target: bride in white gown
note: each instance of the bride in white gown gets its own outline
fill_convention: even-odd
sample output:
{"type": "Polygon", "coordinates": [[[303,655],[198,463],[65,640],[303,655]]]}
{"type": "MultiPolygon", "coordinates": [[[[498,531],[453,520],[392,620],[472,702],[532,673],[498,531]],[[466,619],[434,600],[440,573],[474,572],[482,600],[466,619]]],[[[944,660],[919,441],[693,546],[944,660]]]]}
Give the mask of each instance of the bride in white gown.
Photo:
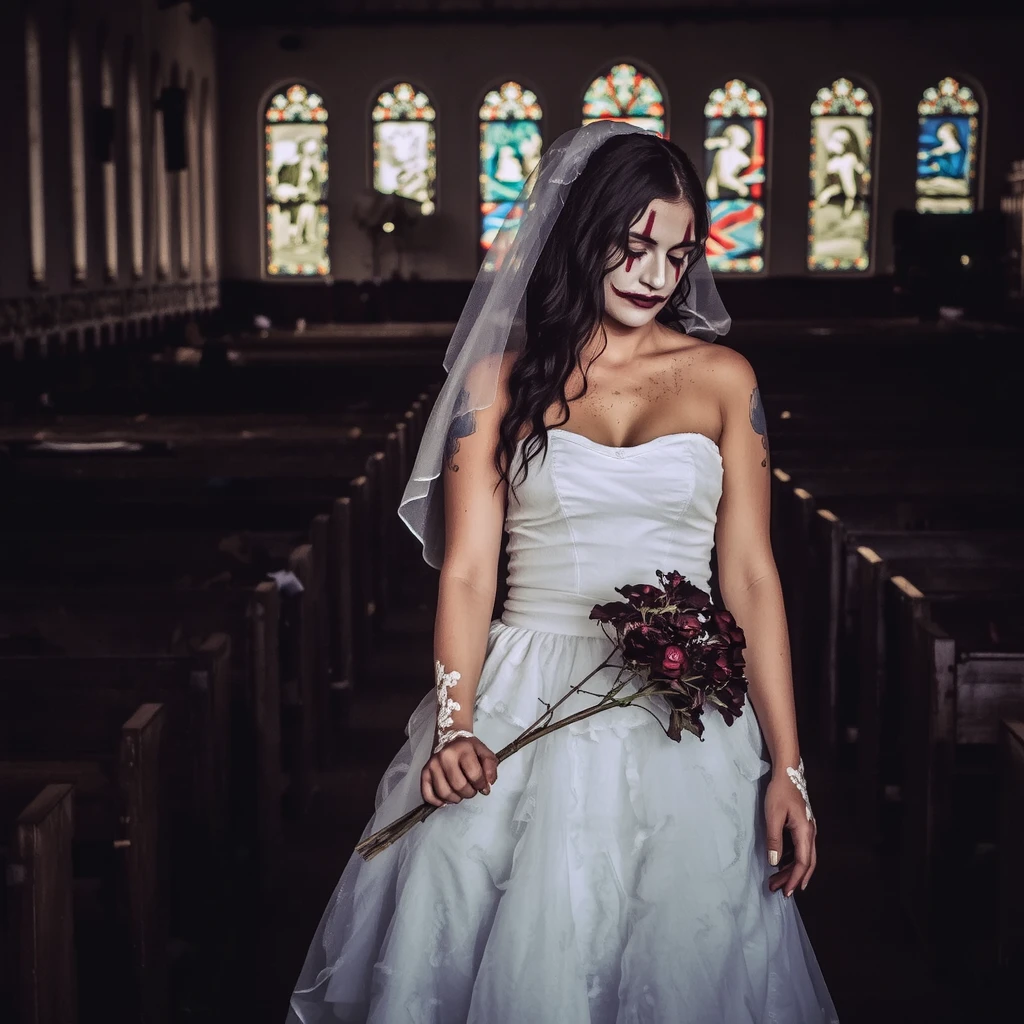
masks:
{"type": "MultiPolygon", "coordinates": [[[[521,224],[493,272],[481,271],[445,359],[448,378],[432,413],[400,511],[440,573],[435,641],[436,684],[408,719],[408,738],[382,779],[365,837],[425,801],[441,808],[369,862],[352,854],[314,938],[290,1002],[289,1022],[340,1021],[379,1024],[819,1024],[839,1021],[791,893],[814,874],[816,825],[807,796],[795,723],[784,607],[768,537],[770,468],[763,412],[753,372],[742,355],[711,342],[729,326],[702,253],[708,227],[706,200],[693,165],[674,144],[626,124],[605,122],[568,132],[554,143],[523,190],[521,224]],[[497,765],[494,754],[607,656],[611,644],[589,613],[594,604],[618,600],[617,585],[656,582],[655,572],[677,570],[708,592],[713,544],[721,599],[746,633],[747,702],[732,727],[709,707],[703,736],[668,740],[654,704],[614,709],[549,734],[497,765]],[[508,534],[509,594],[499,619],[491,621],[503,525],[508,534]],[[794,860],[777,867],[784,829],[793,837],[794,860]]],[[[561,709],[563,717],[595,700],[580,693],[561,709]]],[[[603,694],[615,673],[609,667],[587,689],[603,694]]]]}

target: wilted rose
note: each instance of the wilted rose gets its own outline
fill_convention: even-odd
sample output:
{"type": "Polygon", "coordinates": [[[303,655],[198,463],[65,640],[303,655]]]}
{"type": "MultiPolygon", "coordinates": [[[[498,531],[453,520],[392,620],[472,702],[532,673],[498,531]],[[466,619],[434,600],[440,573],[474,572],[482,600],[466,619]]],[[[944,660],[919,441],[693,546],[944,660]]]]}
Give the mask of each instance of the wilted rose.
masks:
{"type": "Polygon", "coordinates": [[[662,652],[661,673],[666,677],[672,679],[677,678],[688,669],[688,659],[684,649],[676,645],[670,645],[662,652]]]}
{"type": "Polygon", "coordinates": [[[674,628],[684,639],[691,639],[701,633],[704,628],[704,624],[697,613],[693,611],[683,611],[673,614],[670,618],[674,628]]]}
{"type": "Polygon", "coordinates": [[[657,624],[636,623],[628,626],[622,634],[622,653],[625,660],[646,665],[654,663],[662,650],[671,641],[671,637],[657,624]]]}
{"type": "Polygon", "coordinates": [[[711,600],[709,595],[694,585],[677,571],[673,571],[666,573],[658,573],[659,578],[664,587],[668,603],[683,608],[695,609],[699,611],[705,610],[710,606],[711,600]]]}
{"type": "Polygon", "coordinates": [[[621,630],[630,622],[636,622],[640,620],[639,612],[632,605],[622,602],[613,602],[601,605],[595,605],[590,612],[589,618],[597,621],[610,623],[617,629],[621,630]]]}
{"type": "Polygon", "coordinates": [[[712,631],[725,637],[733,644],[745,646],[745,635],[729,611],[722,609],[713,612],[710,627],[712,631]]]}
{"type": "Polygon", "coordinates": [[[741,652],[736,647],[726,647],[709,651],[706,663],[706,676],[718,683],[724,683],[742,674],[744,663],[741,652]]]}

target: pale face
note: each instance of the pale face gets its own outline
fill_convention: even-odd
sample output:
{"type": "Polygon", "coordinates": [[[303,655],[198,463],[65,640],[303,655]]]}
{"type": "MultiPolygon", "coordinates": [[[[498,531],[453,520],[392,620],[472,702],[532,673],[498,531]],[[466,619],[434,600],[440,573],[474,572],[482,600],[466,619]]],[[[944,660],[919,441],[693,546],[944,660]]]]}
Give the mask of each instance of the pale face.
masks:
{"type": "Polygon", "coordinates": [[[644,326],[652,321],[668,300],[681,280],[696,247],[693,209],[685,201],[673,202],[657,199],[652,201],[630,228],[625,262],[604,276],[605,313],[625,326],[635,328],[644,326]]]}

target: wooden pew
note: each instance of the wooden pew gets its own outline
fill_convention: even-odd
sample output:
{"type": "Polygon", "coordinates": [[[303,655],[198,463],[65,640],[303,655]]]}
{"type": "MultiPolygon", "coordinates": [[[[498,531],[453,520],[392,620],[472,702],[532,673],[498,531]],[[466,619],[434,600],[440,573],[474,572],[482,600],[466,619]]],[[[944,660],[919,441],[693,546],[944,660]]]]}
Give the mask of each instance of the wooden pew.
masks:
{"type": "Polygon", "coordinates": [[[168,910],[166,879],[167,828],[163,813],[164,717],[161,704],[143,704],[121,725],[117,708],[97,708],[87,701],[52,704],[6,690],[0,691],[0,778],[39,785],[64,782],[74,787],[74,866],[77,877],[98,879],[102,912],[90,912],[80,899],[75,912],[82,1019],[163,1024],[168,1020],[169,1000],[167,952],[168,910]]]}
{"type": "MultiPolygon", "coordinates": [[[[176,865],[176,902],[193,914],[204,912],[216,892],[214,877],[228,866],[227,829],[230,820],[229,789],[231,722],[231,644],[226,634],[212,634],[190,655],[32,656],[0,656],[0,690],[8,706],[17,707],[20,696],[56,706],[120,707],[125,715],[143,703],[161,703],[167,724],[168,810],[175,840],[172,855],[176,865]]],[[[13,748],[21,758],[38,753],[30,739],[13,748]]],[[[56,757],[60,750],[54,746],[49,752],[56,757]]]]}
{"type": "Polygon", "coordinates": [[[1010,977],[1016,977],[1015,972],[1024,966],[1024,873],[1020,872],[1024,859],[1024,718],[1004,719],[999,726],[999,775],[1001,783],[999,854],[1000,863],[999,882],[999,923],[997,957],[998,966],[1010,977]]]}
{"type": "Polygon", "coordinates": [[[77,974],[75,958],[72,865],[73,818],[73,786],[66,784],[42,784],[0,776],[0,867],[7,887],[0,927],[0,1018],[13,1024],[76,1024],[78,1017],[77,974]]]}
{"type": "MultiPolygon", "coordinates": [[[[900,530],[882,526],[863,525],[856,513],[839,515],[830,509],[818,508],[811,521],[807,570],[803,583],[806,593],[802,660],[819,685],[818,741],[829,762],[835,764],[842,746],[856,743],[859,715],[858,695],[860,689],[861,615],[880,613],[882,576],[895,560],[909,558],[996,566],[1008,559],[1024,563],[1024,531],[973,530],[969,520],[962,530],[900,530]],[[879,562],[872,562],[869,551],[879,556],[879,562]],[[867,602],[870,595],[877,595],[877,599],[867,602]]],[[[977,510],[973,518],[984,521],[984,510],[977,510]]],[[[846,502],[839,500],[836,507],[844,510],[846,502]]]]}
{"type": "Polygon", "coordinates": [[[216,630],[231,638],[232,750],[230,787],[232,798],[232,835],[257,862],[263,878],[271,875],[281,833],[281,803],[284,790],[280,746],[280,594],[276,584],[268,580],[253,587],[218,589],[174,588],[141,585],[57,587],[16,585],[0,587],[0,635],[36,637],[35,650],[20,653],[74,653],[81,656],[185,654],[216,630]]]}
{"type": "Polygon", "coordinates": [[[936,607],[962,608],[967,615],[980,603],[1010,606],[1019,592],[1020,569],[995,563],[953,563],[903,560],[901,567],[912,575],[916,583],[901,575],[886,576],[882,565],[865,557],[863,577],[866,581],[863,599],[860,705],[857,750],[858,790],[861,825],[866,835],[877,840],[884,823],[880,814],[886,804],[904,804],[901,788],[905,686],[913,667],[913,622],[933,617],[936,607]],[[876,599],[873,586],[881,586],[881,607],[876,615],[872,606],[876,599]]]}
{"type": "MultiPolygon", "coordinates": [[[[999,720],[1024,716],[1024,634],[1020,617],[1024,601],[1005,608],[988,601],[923,607],[914,614],[912,648],[907,653],[908,666],[903,695],[904,747],[901,885],[904,901],[921,936],[934,947],[951,938],[959,918],[949,892],[948,879],[961,872],[972,873],[976,843],[998,841],[999,720]]],[[[913,596],[907,600],[919,605],[925,598],[913,596]]]]}
{"type": "MultiPolygon", "coordinates": [[[[800,485],[784,470],[775,469],[772,484],[772,543],[783,587],[790,629],[794,681],[801,729],[817,734],[823,717],[815,673],[819,667],[813,644],[804,643],[807,637],[820,636],[824,625],[813,620],[820,609],[820,587],[824,585],[834,597],[838,583],[834,561],[839,530],[826,531],[826,543],[813,543],[819,522],[847,517],[856,522],[859,529],[878,528],[903,531],[977,528],[1016,530],[1024,510],[1024,487],[999,465],[974,471],[974,492],[946,464],[933,471],[923,463],[910,476],[897,469],[888,474],[877,469],[862,476],[849,470],[814,478],[821,489],[813,492],[800,485]],[[999,501],[986,501],[985,494],[998,497],[999,501]]],[[[825,734],[826,749],[835,749],[834,727],[829,724],[825,734]]],[[[833,697],[832,690],[825,694],[826,707],[833,697]]]]}

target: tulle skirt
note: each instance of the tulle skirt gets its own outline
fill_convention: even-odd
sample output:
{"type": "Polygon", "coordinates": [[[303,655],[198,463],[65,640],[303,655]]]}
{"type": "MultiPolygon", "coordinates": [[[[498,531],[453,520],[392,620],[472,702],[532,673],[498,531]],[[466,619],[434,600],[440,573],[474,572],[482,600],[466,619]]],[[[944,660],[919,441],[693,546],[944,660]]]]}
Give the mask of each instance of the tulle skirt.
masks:
{"type": "MultiPolygon", "coordinates": [[[[762,800],[770,766],[750,702],[731,727],[714,711],[705,712],[703,741],[686,732],[679,743],[669,740],[647,706],[610,709],[536,741],[501,763],[492,792],[441,808],[370,862],[352,854],[319,925],[290,1002],[289,1024],[332,1021],[368,1024],[815,1024],[839,1021],[794,900],[769,890],[762,800]]],[[[604,659],[611,647],[606,638],[544,632],[493,621],[474,712],[474,732],[497,752],[604,659]]],[[[431,754],[437,699],[431,689],[411,715],[406,740],[382,779],[364,837],[421,803],[420,770],[431,754]]],[[[596,695],[607,692],[615,672],[606,668],[585,687],[596,695]]],[[[580,693],[556,712],[559,719],[595,701],[580,693]]]]}

